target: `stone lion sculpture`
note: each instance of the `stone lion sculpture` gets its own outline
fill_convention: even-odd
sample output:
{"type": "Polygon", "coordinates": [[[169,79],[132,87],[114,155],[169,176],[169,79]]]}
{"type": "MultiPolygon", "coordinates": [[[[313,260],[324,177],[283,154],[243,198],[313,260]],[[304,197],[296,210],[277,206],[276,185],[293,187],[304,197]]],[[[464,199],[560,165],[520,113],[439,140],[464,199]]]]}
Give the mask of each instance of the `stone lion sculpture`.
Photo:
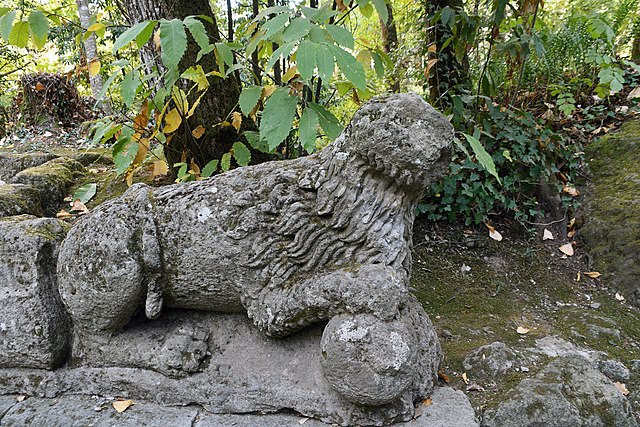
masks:
{"type": "Polygon", "coordinates": [[[74,226],[61,247],[57,270],[61,296],[74,324],[73,356],[90,360],[90,350],[121,330],[142,309],[150,320],[159,317],[163,307],[226,312],[246,312],[255,325],[269,337],[282,337],[314,323],[327,321],[321,344],[322,367],[328,383],[346,399],[361,405],[378,405],[393,401],[421,378],[429,377],[431,386],[441,354],[431,324],[418,320],[427,317],[408,291],[411,263],[410,251],[415,207],[424,189],[445,172],[453,130],[448,121],[414,93],[380,97],[363,105],[337,141],[313,156],[240,168],[206,180],[157,188],[136,183],[121,197],[101,205],[74,226]],[[428,346],[437,361],[419,361],[419,346],[428,346]]]}

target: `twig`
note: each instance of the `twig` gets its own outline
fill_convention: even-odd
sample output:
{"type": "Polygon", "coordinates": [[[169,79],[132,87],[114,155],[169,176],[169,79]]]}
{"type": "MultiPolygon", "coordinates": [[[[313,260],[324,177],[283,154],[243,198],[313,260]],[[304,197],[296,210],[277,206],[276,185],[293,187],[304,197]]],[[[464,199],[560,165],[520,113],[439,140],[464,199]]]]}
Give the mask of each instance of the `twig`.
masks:
{"type": "Polygon", "coordinates": [[[526,223],[530,225],[543,226],[549,226],[554,224],[559,223],[566,220],[566,212],[563,217],[561,219],[557,220],[547,223],[538,223],[526,221],[526,223]]]}

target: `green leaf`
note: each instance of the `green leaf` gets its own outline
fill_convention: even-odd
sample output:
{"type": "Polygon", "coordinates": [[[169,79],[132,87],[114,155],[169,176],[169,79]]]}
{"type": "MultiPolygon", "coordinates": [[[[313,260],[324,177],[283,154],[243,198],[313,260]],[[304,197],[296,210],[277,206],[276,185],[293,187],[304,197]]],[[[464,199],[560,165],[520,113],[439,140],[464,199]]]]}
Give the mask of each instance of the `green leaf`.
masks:
{"type": "Polygon", "coordinates": [[[326,29],[336,43],[341,46],[351,49],[354,49],[354,40],[353,36],[351,32],[345,28],[341,26],[331,25],[327,25],[326,29]]]}
{"type": "Polygon", "coordinates": [[[29,23],[25,21],[17,21],[13,26],[9,35],[8,42],[10,44],[22,48],[26,47],[28,43],[29,39],[29,23]]]}
{"type": "Polygon", "coordinates": [[[279,14],[284,12],[288,12],[291,13],[291,9],[285,6],[273,6],[275,7],[270,7],[261,11],[253,20],[252,22],[256,22],[259,21],[265,17],[272,14],[279,14]]]}
{"type": "Polygon", "coordinates": [[[285,42],[295,42],[299,41],[309,33],[312,27],[311,23],[308,19],[299,17],[292,20],[288,27],[284,30],[283,38],[285,42]]]}
{"type": "Polygon", "coordinates": [[[262,29],[267,31],[266,32],[263,38],[268,39],[283,29],[286,23],[288,22],[290,15],[286,13],[284,13],[269,19],[264,25],[263,23],[262,29]]]}
{"type": "Polygon", "coordinates": [[[5,7],[0,7],[0,18],[4,16],[6,14],[12,10],[14,10],[13,8],[5,7]]]}
{"type": "Polygon", "coordinates": [[[319,118],[317,113],[312,109],[306,107],[299,122],[299,133],[300,141],[305,150],[310,154],[316,149],[315,143],[316,139],[317,128],[319,124],[319,118]]]}
{"type": "Polygon", "coordinates": [[[239,99],[239,105],[241,110],[244,115],[248,117],[250,113],[256,105],[260,99],[262,91],[262,86],[251,86],[243,88],[240,94],[239,99]]]}
{"type": "Polygon", "coordinates": [[[132,140],[132,138],[134,131],[132,127],[123,127],[117,142],[112,148],[112,152],[117,174],[120,175],[126,171],[132,163],[137,153],[138,147],[138,143],[132,140]]]}
{"type": "Polygon", "coordinates": [[[201,177],[203,178],[207,178],[211,176],[217,169],[219,162],[219,160],[215,159],[217,160],[212,160],[206,164],[202,170],[201,171],[201,177]]]}
{"type": "Polygon", "coordinates": [[[265,69],[265,73],[272,69],[275,64],[281,56],[285,56],[285,57],[289,55],[293,49],[295,45],[294,43],[286,43],[278,48],[271,56],[269,60],[265,69]]]}
{"type": "Polygon", "coordinates": [[[366,77],[364,69],[361,63],[356,60],[352,55],[341,48],[336,46],[330,46],[331,49],[337,61],[338,65],[345,76],[358,90],[366,91],[366,77]]]}
{"type": "Polygon", "coordinates": [[[160,37],[162,49],[162,54],[161,56],[163,64],[168,68],[177,68],[180,61],[186,51],[187,43],[187,37],[185,31],[183,22],[177,19],[173,19],[169,21],[165,20],[160,20],[160,37]]]}
{"type": "Polygon", "coordinates": [[[119,70],[114,70],[114,71],[104,84],[100,92],[97,96],[96,101],[98,102],[103,99],[107,91],[115,79],[119,74],[119,70]]]}
{"type": "Polygon", "coordinates": [[[251,153],[244,143],[239,141],[234,143],[232,148],[233,150],[233,156],[238,164],[238,165],[243,166],[247,166],[251,160],[251,153]]]}
{"type": "Polygon", "coordinates": [[[476,138],[470,135],[463,133],[468,142],[471,146],[475,154],[478,161],[483,168],[497,179],[498,182],[501,183],[499,176],[498,176],[494,162],[492,158],[482,145],[482,143],[476,138]]]}
{"type": "Polygon", "coordinates": [[[8,42],[9,36],[11,32],[13,24],[14,19],[16,14],[16,10],[12,10],[12,11],[5,14],[0,20],[0,33],[5,41],[8,42]]]}
{"type": "Polygon", "coordinates": [[[291,126],[295,115],[298,99],[290,95],[288,88],[278,87],[266,102],[264,108],[260,125],[260,137],[266,140],[268,144],[269,150],[272,150],[285,140],[291,130],[291,126]]]}
{"type": "Polygon", "coordinates": [[[184,23],[187,27],[189,31],[200,48],[202,50],[206,50],[210,46],[209,39],[204,24],[193,16],[189,16],[184,19],[184,23]]]}
{"type": "Polygon", "coordinates": [[[135,39],[138,47],[141,48],[148,40],[151,35],[156,24],[156,21],[143,21],[128,29],[119,36],[114,43],[112,51],[114,53],[130,43],[135,39]]]}
{"type": "Polygon", "coordinates": [[[95,196],[97,187],[96,183],[89,183],[77,189],[74,193],[72,197],[73,201],[80,200],[84,204],[88,203],[91,199],[95,196]]]}
{"type": "Polygon", "coordinates": [[[44,38],[48,35],[49,24],[47,19],[44,14],[40,10],[35,10],[30,13],[28,20],[32,34],[36,37],[40,39],[44,38]]]}
{"type": "Polygon", "coordinates": [[[249,144],[255,149],[265,153],[269,153],[270,151],[267,142],[263,139],[261,139],[258,132],[250,131],[245,131],[243,134],[249,144]]]}
{"type": "Polygon", "coordinates": [[[136,70],[131,70],[133,71],[128,72],[125,77],[120,86],[121,95],[127,107],[130,108],[134,101],[137,90],[141,83],[139,76],[136,70]]]}
{"type": "Polygon", "coordinates": [[[320,125],[329,139],[334,140],[339,136],[343,129],[343,127],[339,120],[329,111],[323,107],[318,104],[310,102],[312,103],[308,103],[308,108],[310,108],[318,114],[320,125]]]}
{"type": "Polygon", "coordinates": [[[316,60],[318,69],[318,73],[321,79],[327,84],[328,84],[333,74],[335,67],[334,57],[332,52],[327,45],[321,44],[316,44],[316,60]]]}
{"type": "Polygon", "coordinates": [[[302,78],[307,81],[311,79],[316,65],[316,49],[318,48],[318,44],[312,42],[304,39],[300,44],[297,51],[296,62],[299,72],[302,78]]]}
{"type": "Polygon", "coordinates": [[[374,10],[370,3],[367,2],[367,4],[363,6],[360,6],[359,9],[363,16],[367,17],[365,18],[370,18],[372,15],[374,10]]]}
{"type": "Polygon", "coordinates": [[[231,153],[228,152],[223,155],[221,159],[221,168],[223,172],[227,172],[230,168],[231,164],[231,153]]]}
{"type": "Polygon", "coordinates": [[[374,61],[374,67],[376,74],[378,78],[382,78],[384,74],[384,68],[383,61],[379,53],[377,52],[372,52],[372,56],[374,61]]]}
{"type": "Polygon", "coordinates": [[[308,38],[312,41],[316,43],[320,43],[328,41],[332,39],[329,33],[322,28],[317,25],[313,24],[310,31],[308,38]]]}
{"type": "Polygon", "coordinates": [[[233,65],[233,62],[234,58],[232,50],[224,43],[216,43],[215,46],[216,50],[224,62],[225,63],[229,66],[233,65]]]}
{"type": "Polygon", "coordinates": [[[383,23],[387,24],[388,22],[389,17],[387,7],[385,0],[371,0],[374,5],[383,23]]]}

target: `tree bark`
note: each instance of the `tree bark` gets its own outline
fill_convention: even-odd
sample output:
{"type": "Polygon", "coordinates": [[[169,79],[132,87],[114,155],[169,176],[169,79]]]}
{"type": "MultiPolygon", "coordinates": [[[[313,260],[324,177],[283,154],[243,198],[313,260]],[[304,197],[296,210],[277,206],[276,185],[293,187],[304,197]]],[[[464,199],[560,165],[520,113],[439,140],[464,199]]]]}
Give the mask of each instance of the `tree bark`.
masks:
{"type": "MultiPolygon", "coordinates": [[[[170,166],[183,160],[189,162],[192,158],[200,168],[212,160],[219,159],[230,150],[234,142],[240,140],[238,133],[234,127],[220,125],[229,119],[232,112],[236,109],[241,89],[240,83],[233,73],[225,79],[213,76],[208,79],[210,87],[201,99],[193,115],[188,120],[184,120],[169,143],[165,145],[165,155],[170,166]],[[205,134],[197,140],[191,133],[200,124],[206,129],[205,134]]],[[[182,19],[191,15],[205,15],[212,18],[213,22],[202,21],[212,42],[220,42],[220,33],[208,0],[177,1],[173,0],[125,0],[124,4],[127,10],[129,21],[131,25],[145,20],[174,19],[182,19]]],[[[189,33],[187,49],[179,67],[181,71],[196,64],[196,59],[199,48],[189,33]]],[[[143,62],[155,66],[161,75],[164,68],[156,51],[152,47],[146,46],[141,53],[143,62]]],[[[211,53],[202,57],[198,63],[207,72],[218,69],[214,55],[211,53]]],[[[265,160],[269,157],[252,150],[252,163],[258,163],[265,160]]],[[[251,121],[243,121],[243,129],[256,127],[251,121]]],[[[190,106],[199,95],[196,91],[189,101],[190,106]]]]}
{"type": "MultiPolygon", "coordinates": [[[[396,50],[398,46],[398,37],[393,12],[393,8],[390,1],[386,4],[388,15],[387,23],[380,19],[381,30],[383,42],[383,46],[385,53],[394,59],[396,50]]],[[[400,84],[397,67],[393,67],[395,68],[388,73],[387,83],[392,93],[400,93],[400,84]]]]}
{"type": "MultiPolygon", "coordinates": [[[[91,33],[89,37],[84,42],[84,46],[86,62],[87,67],[89,68],[89,64],[93,61],[98,61],[96,38],[95,33],[91,33]]],[[[76,0],[81,27],[82,27],[85,32],[90,26],[91,14],[87,0],[76,0]]],[[[89,71],[89,79],[93,97],[97,100],[98,96],[102,89],[103,85],[101,74],[99,72],[92,76],[89,71]]],[[[106,98],[105,100],[100,101],[98,105],[103,108],[106,113],[111,114],[111,107],[109,102],[106,98]]]]}
{"type": "Polygon", "coordinates": [[[640,18],[637,18],[633,25],[632,30],[633,36],[634,36],[632,44],[632,50],[631,59],[635,61],[640,60],[640,18]]]}

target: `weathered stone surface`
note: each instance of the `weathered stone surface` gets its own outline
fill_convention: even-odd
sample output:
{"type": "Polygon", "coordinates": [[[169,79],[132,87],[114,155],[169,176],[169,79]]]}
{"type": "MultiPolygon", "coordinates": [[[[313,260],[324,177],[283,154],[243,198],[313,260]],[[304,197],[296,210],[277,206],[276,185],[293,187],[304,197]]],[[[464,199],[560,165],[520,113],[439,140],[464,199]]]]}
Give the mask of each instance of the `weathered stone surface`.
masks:
{"type": "Polygon", "coordinates": [[[57,290],[55,272],[59,245],[66,232],[65,225],[54,219],[38,219],[27,216],[0,218],[0,366],[4,368],[15,367],[55,368],[63,361],[68,351],[69,327],[68,320],[57,290]]]}
{"type": "Polygon", "coordinates": [[[40,199],[40,193],[36,188],[29,185],[17,184],[8,184],[0,185],[0,217],[21,215],[25,214],[39,216],[43,215],[40,199]]]}
{"type": "Polygon", "coordinates": [[[463,366],[466,371],[472,374],[476,377],[485,378],[492,378],[498,375],[504,374],[518,367],[521,360],[515,352],[505,344],[501,342],[495,342],[481,347],[467,355],[463,362],[463,366]]]}
{"type": "MultiPolygon", "coordinates": [[[[116,361],[113,354],[123,354],[119,344],[122,336],[141,326],[135,315],[143,310],[149,320],[159,318],[164,307],[224,312],[244,312],[266,336],[283,337],[319,322],[331,321],[322,341],[323,355],[316,346],[305,362],[314,367],[324,360],[323,386],[313,405],[321,408],[323,399],[333,399],[341,410],[330,416],[307,410],[320,418],[332,416],[342,422],[381,424],[412,417],[412,400],[430,393],[441,356],[439,345],[427,316],[407,291],[411,265],[410,245],[415,206],[424,188],[445,172],[453,130],[449,122],[413,93],[377,99],[364,105],[341,136],[321,153],[287,162],[278,162],[237,169],[208,180],[153,189],[135,184],[123,197],[107,202],[77,223],[61,248],[58,273],[62,298],[74,321],[74,359],[77,364],[91,366],[130,366],[156,370],[165,374],[195,377],[209,362],[210,345],[221,335],[218,329],[195,327],[177,337],[161,336],[165,344],[152,353],[166,354],[181,348],[181,354],[167,359],[134,351],[116,361]],[[351,334],[332,333],[354,319],[359,319],[356,328],[366,339],[350,340],[351,334]],[[381,381],[385,383],[382,397],[373,392],[381,381]],[[366,355],[372,356],[366,369],[359,369],[366,355]]],[[[268,372],[265,384],[281,381],[282,377],[268,372]]],[[[247,363],[253,374],[263,366],[247,363]]],[[[253,402],[247,401],[247,409],[258,410],[253,402]]],[[[287,408],[279,400],[275,409],[287,408]]]]}
{"type": "Polygon", "coordinates": [[[11,183],[31,185],[38,190],[43,211],[47,215],[54,216],[60,204],[66,195],[67,190],[74,180],[77,174],[83,170],[83,165],[74,160],[66,158],[56,158],[38,166],[23,170],[12,178],[11,183]]]}
{"type": "Polygon", "coordinates": [[[631,302],[640,306],[640,142],[640,120],[633,120],[626,123],[618,130],[589,145],[587,151],[590,161],[593,189],[587,192],[585,207],[587,221],[580,234],[586,245],[586,249],[594,258],[594,268],[603,274],[603,280],[617,289],[631,302]]]}
{"type": "Polygon", "coordinates": [[[56,155],[48,153],[13,154],[11,153],[0,153],[0,181],[10,182],[14,175],[25,169],[38,166],[57,157],[56,155]]]}
{"type": "Polygon", "coordinates": [[[476,420],[475,413],[468,398],[462,391],[453,389],[449,387],[436,387],[431,397],[431,405],[424,408],[422,414],[416,421],[420,425],[431,427],[476,427],[480,425],[476,420]]]}
{"type": "Polygon", "coordinates": [[[638,425],[627,400],[614,386],[610,380],[592,366],[589,361],[579,356],[564,356],[555,360],[534,377],[522,381],[510,394],[510,399],[500,404],[495,412],[487,414],[481,425],[488,426],[515,427],[536,425],[550,427],[595,426],[634,426],[638,425]]]}
{"type": "Polygon", "coordinates": [[[614,360],[600,360],[597,365],[598,368],[602,373],[613,381],[624,382],[629,380],[631,376],[629,369],[622,363],[618,361],[614,360]]]}

